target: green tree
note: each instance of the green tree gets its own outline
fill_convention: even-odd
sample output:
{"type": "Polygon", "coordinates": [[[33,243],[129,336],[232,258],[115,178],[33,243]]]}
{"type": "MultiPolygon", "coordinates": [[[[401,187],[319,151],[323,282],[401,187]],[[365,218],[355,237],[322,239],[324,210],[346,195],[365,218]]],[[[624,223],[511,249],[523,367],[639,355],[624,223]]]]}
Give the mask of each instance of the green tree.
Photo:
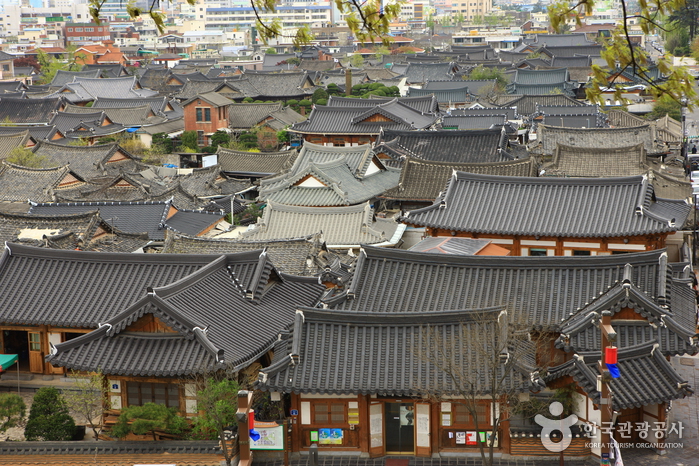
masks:
{"type": "Polygon", "coordinates": [[[667,115],[676,120],[681,122],[681,104],[675,100],[668,96],[663,96],[654,103],[652,111],[645,116],[646,119],[655,120],[663,117],[667,115]]]}
{"type": "Polygon", "coordinates": [[[162,154],[168,154],[172,153],[174,148],[174,144],[172,140],[168,137],[167,133],[156,133],[152,135],[151,147],[155,146],[160,148],[162,154]]]}
{"type": "Polygon", "coordinates": [[[497,85],[503,88],[507,85],[507,80],[502,69],[494,67],[484,67],[483,65],[479,65],[471,70],[468,76],[468,80],[491,80],[495,79],[497,81],[497,85]]]}
{"type": "Polygon", "coordinates": [[[318,100],[323,99],[327,101],[328,96],[328,92],[324,89],[323,88],[319,88],[314,91],[314,92],[311,99],[313,103],[318,103],[318,100]]]}
{"type": "Polygon", "coordinates": [[[130,406],[122,410],[120,415],[112,429],[112,434],[118,438],[124,438],[130,433],[139,435],[152,434],[153,440],[157,440],[156,433],[159,431],[174,435],[182,435],[187,429],[188,425],[186,419],[178,415],[175,408],[169,408],[163,405],[149,402],[141,406],[130,406]]]}
{"type": "Polygon", "coordinates": [[[198,133],[193,130],[189,130],[183,132],[180,136],[181,147],[185,149],[189,149],[195,152],[199,150],[198,141],[198,133]]]}
{"type": "Polygon", "coordinates": [[[105,379],[101,371],[91,373],[87,375],[80,374],[72,371],[69,377],[74,385],[73,389],[67,391],[63,395],[67,406],[75,413],[81,416],[88,424],[93,432],[94,439],[98,440],[103,429],[102,418],[104,408],[109,410],[110,400],[108,393],[105,389],[105,379]]]}
{"type": "Polygon", "coordinates": [[[384,46],[381,46],[375,49],[375,56],[376,60],[382,60],[384,55],[388,55],[392,54],[388,47],[384,46]]]}
{"type": "Polygon", "coordinates": [[[51,83],[55,75],[59,70],[70,71],[77,71],[81,68],[76,62],[75,51],[75,47],[72,46],[67,48],[66,54],[61,55],[60,58],[56,58],[50,55],[41,49],[37,49],[37,60],[40,66],[42,76],[39,83],[47,84],[51,83]]]}
{"type": "Polygon", "coordinates": [[[25,438],[29,441],[35,441],[39,440],[48,441],[62,441],[71,440],[75,433],[75,421],[70,415],[65,401],[57,389],[53,387],[42,387],[35,394],[25,430],[25,438]]]}
{"type": "Polygon", "coordinates": [[[217,130],[211,137],[211,145],[214,149],[220,146],[227,146],[230,142],[231,138],[228,132],[220,130],[217,130]]]}
{"type": "Polygon", "coordinates": [[[26,406],[21,396],[11,393],[2,393],[0,396],[0,433],[4,433],[10,428],[17,427],[24,419],[26,410],[26,406]]]}
{"type": "Polygon", "coordinates": [[[13,164],[30,168],[46,168],[47,158],[48,157],[34,153],[31,149],[19,146],[12,149],[6,161],[13,164]]]}
{"type": "MultiPolygon", "coordinates": [[[[596,103],[604,103],[606,96],[601,90],[611,87],[615,89],[613,100],[624,101],[622,86],[616,86],[617,73],[610,83],[608,71],[618,67],[623,71],[631,71],[646,87],[648,91],[657,100],[664,94],[679,102],[686,98],[691,109],[699,103],[699,99],[693,86],[693,82],[686,67],[682,66],[673,66],[669,57],[660,58],[657,63],[657,67],[661,74],[660,78],[650,70],[651,62],[647,52],[641,47],[634,46],[632,27],[639,27],[642,33],[648,35],[659,30],[668,30],[671,26],[663,19],[671,14],[687,7],[687,0],[654,0],[637,2],[638,11],[631,11],[631,0],[622,0],[619,4],[623,20],[605,41],[602,56],[606,61],[607,69],[597,64],[592,65],[592,77],[586,89],[586,99],[596,103]]],[[[565,0],[559,0],[548,8],[549,22],[554,32],[561,32],[568,19],[574,18],[577,25],[581,25],[583,15],[591,15],[597,0],[578,0],[572,4],[565,0]]]]}
{"type": "Polygon", "coordinates": [[[250,149],[258,147],[258,142],[257,135],[252,132],[244,132],[238,137],[238,142],[244,150],[250,149]]]}
{"type": "Polygon", "coordinates": [[[276,55],[277,53],[276,49],[270,47],[266,49],[265,53],[271,55],[276,55]]]}
{"type": "Polygon", "coordinates": [[[226,464],[230,466],[234,452],[228,447],[226,432],[228,426],[237,425],[237,416],[236,418],[238,392],[240,388],[236,381],[214,376],[210,376],[202,379],[200,383],[200,388],[197,393],[197,408],[203,413],[194,420],[193,437],[198,438],[217,438],[221,441],[222,451],[226,464]]]}
{"type": "Polygon", "coordinates": [[[363,68],[364,64],[365,61],[363,56],[355,53],[356,54],[351,55],[350,59],[349,61],[351,66],[355,68],[363,68]]]}

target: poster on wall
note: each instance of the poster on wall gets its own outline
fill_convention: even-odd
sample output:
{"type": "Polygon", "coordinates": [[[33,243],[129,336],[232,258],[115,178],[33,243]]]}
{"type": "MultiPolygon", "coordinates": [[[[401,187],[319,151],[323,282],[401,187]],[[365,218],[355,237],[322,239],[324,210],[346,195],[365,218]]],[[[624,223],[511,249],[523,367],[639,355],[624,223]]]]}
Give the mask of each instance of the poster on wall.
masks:
{"type": "Polygon", "coordinates": [[[284,427],[275,422],[259,422],[255,421],[255,430],[259,433],[260,437],[257,441],[251,439],[250,444],[250,450],[284,450],[284,427]]]}
{"type": "Polygon", "coordinates": [[[470,431],[466,432],[466,445],[477,445],[477,432],[473,431],[470,431]]]}
{"type": "Polygon", "coordinates": [[[456,432],[456,444],[466,444],[466,432],[456,432]]]}
{"type": "Polygon", "coordinates": [[[335,428],[332,429],[328,428],[323,429],[319,429],[319,444],[334,445],[341,445],[343,438],[343,430],[335,428]]]}

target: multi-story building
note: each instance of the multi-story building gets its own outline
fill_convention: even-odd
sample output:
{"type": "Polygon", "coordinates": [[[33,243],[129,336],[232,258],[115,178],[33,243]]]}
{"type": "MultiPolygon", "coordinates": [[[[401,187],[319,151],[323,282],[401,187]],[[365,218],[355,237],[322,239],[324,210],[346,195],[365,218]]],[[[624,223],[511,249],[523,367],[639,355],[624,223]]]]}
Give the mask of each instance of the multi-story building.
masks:
{"type": "MultiPolygon", "coordinates": [[[[323,4],[293,5],[278,5],[274,13],[261,13],[260,16],[263,22],[271,23],[276,19],[280,19],[282,27],[289,28],[306,26],[313,27],[321,27],[331,22],[332,6],[327,2],[323,4]]],[[[201,5],[197,5],[196,14],[197,19],[205,19],[207,29],[237,28],[248,28],[256,25],[256,16],[252,7],[248,4],[244,6],[205,8],[201,5]]]]}
{"type": "Polygon", "coordinates": [[[66,39],[66,44],[83,45],[110,40],[109,25],[105,20],[99,25],[92,23],[67,23],[65,27],[65,31],[64,35],[66,39]]]}
{"type": "Polygon", "coordinates": [[[70,21],[75,22],[87,22],[91,21],[87,4],[80,4],[72,2],[68,5],[63,5],[45,8],[29,7],[18,5],[5,5],[0,25],[4,35],[18,36],[25,28],[35,28],[40,27],[49,29],[47,33],[55,33],[62,32],[62,25],[66,22],[70,21]]]}
{"type": "Polygon", "coordinates": [[[473,20],[476,18],[485,16],[491,12],[493,4],[493,0],[453,0],[451,9],[452,15],[462,15],[464,20],[469,21],[473,20]]]}

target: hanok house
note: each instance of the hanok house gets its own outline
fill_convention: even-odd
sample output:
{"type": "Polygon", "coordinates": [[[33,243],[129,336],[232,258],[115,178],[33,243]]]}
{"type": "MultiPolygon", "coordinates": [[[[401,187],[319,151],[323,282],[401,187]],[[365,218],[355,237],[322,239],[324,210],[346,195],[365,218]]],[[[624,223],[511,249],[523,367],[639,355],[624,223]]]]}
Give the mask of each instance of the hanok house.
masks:
{"type": "Polygon", "coordinates": [[[615,254],[667,248],[672,261],[681,260],[684,238],[679,232],[692,207],[686,201],[657,198],[652,185],[645,176],[594,179],[590,178],[550,178],[510,177],[454,172],[442,193],[431,206],[407,212],[400,220],[414,227],[425,227],[425,236],[457,236],[488,239],[511,250],[513,255],[534,256],[582,256],[615,254]]]}
{"type": "Polygon", "coordinates": [[[194,375],[224,368],[239,372],[269,362],[279,331],[293,322],[295,309],[300,305],[314,305],[325,288],[315,277],[295,277],[278,272],[262,250],[220,255],[97,253],[49,250],[10,244],[0,260],[0,281],[7,292],[0,294],[4,312],[1,325],[4,352],[19,353],[21,370],[41,374],[64,374],[65,370],[92,371],[100,370],[108,377],[112,407],[116,409],[153,402],[177,408],[181,414],[196,415],[197,410],[192,379],[194,375]]]}
{"type": "MultiPolygon", "coordinates": [[[[485,359],[476,354],[471,320],[477,310],[491,317],[482,322],[494,336],[504,327],[500,320],[505,313],[509,322],[523,322],[533,341],[513,341],[506,351],[511,357],[509,366],[494,366],[496,371],[509,370],[501,393],[518,394],[521,402],[552,395],[554,389],[574,383],[568,395],[581,421],[566,456],[600,455],[588,445],[601,440],[581,437],[586,425],[600,426],[600,406],[590,352],[599,349],[599,330],[594,324],[602,311],[611,312],[618,339],[622,377],[612,383],[615,407],[626,420],[663,420],[670,401],[690,394],[690,389],[665,360],[672,354],[697,353],[695,306],[685,264],[669,264],[665,250],[609,256],[583,257],[487,257],[424,253],[366,246],[361,249],[352,281],[346,289],[322,299],[316,309],[299,308],[294,326],[278,342],[271,365],[260,370],[258,389],[288,394],[292,416],[291,451],[307,451],[321,430],[330,431],[333,437],[319,442],[319,450],[334,454],[362,453],[371,455],[410,454],[419,456],[472,454],[478,452],[478,442],[457,442],[461,435],[475,431],[475,421],[464,409],[462,392],[455,389],[452,378],[429,362],[430,335],[463,332],[464,354],[450,361],[458,371],[477,370],[485,359]],[[545,389],[537,376],[548,367],[545,389]]],[[[479,429],[488,430],[499,412],[506,415],[497,432],[497,452],[504,455],[551,455],[536,436],[541,430],[532,420],[510,409],[507,399],[491,400],[488,384],[478,377],[479,429]]]]}
{"type": "Polygon", "coordinates": [[[206,146],[210,145],[210,138],[212,134],[219,130],[228,130],[229,125],[228,120],[228,105],[232,103],[231,100],[214,92],[210,92],[196,96],[182,103],[184,111],[185,131],[196,131],[198,135],[198,146],[206,146]]]}
{"type": "Polygon", "coordinates": [[[438,117],[435,97],[431,96],[416,98],[395,98],[390,100],[376,99],[337,99],[333,96],[329,100],[327,106],[316,105],[306,121],[292,125],[288,131],[302,136],[305,141],[319,144],[341,146],[365,144],[372,143],[383,129],[406,130],[430,129],[437,123],[438,117]],[[435,110],[426,112],[426,106],[435,110]]]}

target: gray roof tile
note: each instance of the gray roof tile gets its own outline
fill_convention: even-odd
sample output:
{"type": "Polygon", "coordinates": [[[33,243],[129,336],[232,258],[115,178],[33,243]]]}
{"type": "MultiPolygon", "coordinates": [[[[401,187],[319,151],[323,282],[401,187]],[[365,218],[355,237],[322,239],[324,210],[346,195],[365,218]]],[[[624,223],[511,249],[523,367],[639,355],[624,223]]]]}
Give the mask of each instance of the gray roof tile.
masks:
{"type": "Polygon", "coordinates": [[[506,177],[455,172],[450,179],[445,191],[431,206],[409,212],[401,219],[406,223],[458,231],[512,235],[567,237],[611,237],[676,232],[683,224],[691,208],[685,201],[655,199],[652,186],[644,177],[608,178],[536,178],[506,177]]]}
{"type": "Polygon", "coordinates": [[[218,161],[223,171],[234,176],[262,176],[273,175],[291,167],[298,154],[295,150],[269,153],[263,152],[249,152],[226,149],[219,146],[217,151],[218,161]]]}
{"type": "Polygon", "coordinates": [[[0,184],[3,188],[0,191],[0,200],[4,201],[21,202],[26,202],[31,199],[41,202],[49,202],[53,201],[53,195],[55,191],[59,189],[59,185],[70,176],[70,168],[66,166],[51,168],[37,169],[33,169],[2,162],[2,166],[0,166],[0,184]]]}
{"type": "Polygon", "coordinates": [[[559,144],[587,148],[604,147],[610,149],[629,147],[642,143],[647,154],[651,155],[659,153],[659,147],[654,138],[654,132],[651,126],[646,124],[641,126],[620,128],[569,128],[555,127],[539,124],[537,131],[537,141],[532,145],[538,145],[542,155],[549,156],[553,155],[559,144]]]}
{"type": "Polygon", "coordinates": [[[535,161],[531,158],[502,162],[471,164],[460,164],[449,162],[442,162],[426,161],[414,158],[408,157],[403,164],[399,183],[397,187],[385,191],[381,198],[409,201],[423,201],[433,202],[443,191],[454,171],[461,171],[473,173],[491,174],[505,176],[517,176],[524,177],[537,175],[535,161]]]}
{"type": "Polygon", "coordinates": [[[321,232],[328,247],[351,246],[357,246],[361,244],[374,244],[383,242],[389,239],[382,232],[377,230],[372,219],[373,211],[369,203],[343,207],[310,207],[290,206],[269,202],[254,228],[241,234],[239,238],[243,240],[266,240],[299,237],[321,232]]]}
{"type": "MultiPolygon", "coordinates": [[[[662,403],[689,396],[692,392],[686,380],[683,380],[670,364],[662,353],[654,348],[654,341],[650,340],[640,345],[620,349],[618,353],[618,367],[622,376],[609,381],[610,390],[614,393],[612,401],[614,411],[662,403]]],[[[600,374],[598,365],[601,356],[599,352],[580,353],[564,364],[548,369],[547,381],[570,375],[592,400],[596,404],[600,404],[600,393],[597,389],[597,378],[600,374]]]]}

